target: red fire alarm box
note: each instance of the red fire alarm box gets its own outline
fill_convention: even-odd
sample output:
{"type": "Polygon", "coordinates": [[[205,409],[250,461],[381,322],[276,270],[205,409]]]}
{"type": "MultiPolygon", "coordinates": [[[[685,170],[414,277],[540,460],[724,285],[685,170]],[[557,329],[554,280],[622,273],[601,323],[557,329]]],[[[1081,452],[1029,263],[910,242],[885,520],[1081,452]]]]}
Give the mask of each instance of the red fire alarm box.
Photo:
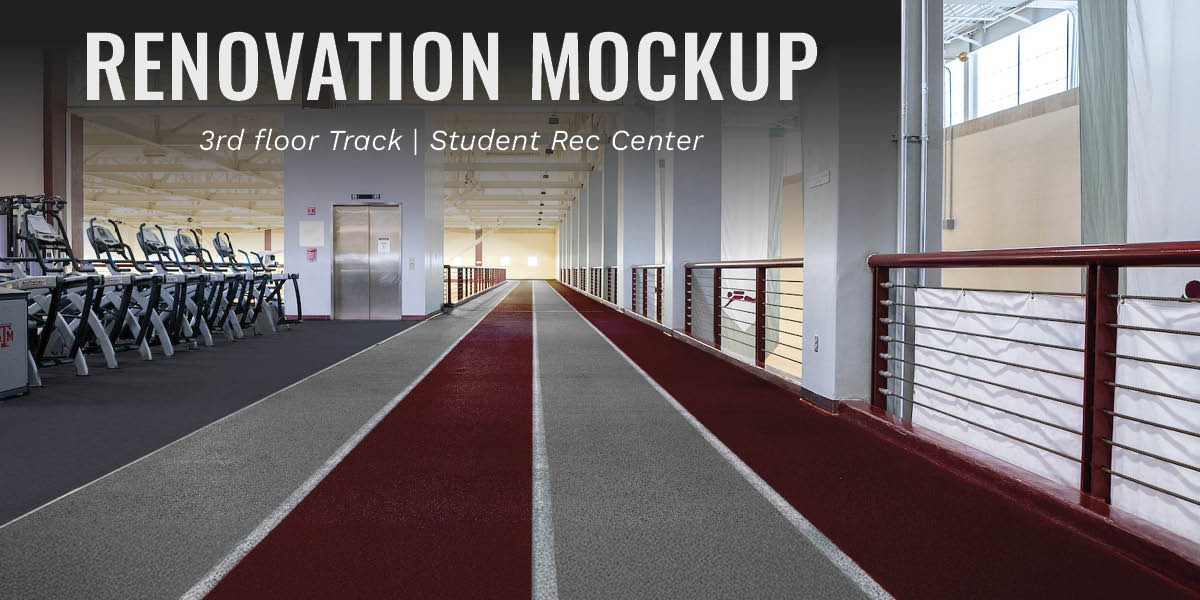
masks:
{"type": "Polygon", "coordinates": [[[311,247],[306,249],[306,254],[308,262],[315,262],[316,259],[317,249],[311,247]]]}
{"type": "Polygon", "coordinates": [[[306,215],[309,216],[315,216],[317,211],[316,206],[309,206],[307,207],[306,208],[306,215]]]}

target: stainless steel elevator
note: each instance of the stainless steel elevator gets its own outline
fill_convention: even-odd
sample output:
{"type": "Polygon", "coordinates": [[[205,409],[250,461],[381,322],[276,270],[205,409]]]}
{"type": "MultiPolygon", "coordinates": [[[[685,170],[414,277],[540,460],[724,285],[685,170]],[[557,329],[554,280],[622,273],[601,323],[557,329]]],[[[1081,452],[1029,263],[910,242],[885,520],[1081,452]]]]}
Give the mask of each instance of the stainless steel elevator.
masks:
{"type": "Polygon", "coordinates": [[[401,287],[402,262],[401,257],[401,207],[380,205],[346,205],[333,207],[333,316],[337,319],[397,320],[402,318],[401,287]]]}

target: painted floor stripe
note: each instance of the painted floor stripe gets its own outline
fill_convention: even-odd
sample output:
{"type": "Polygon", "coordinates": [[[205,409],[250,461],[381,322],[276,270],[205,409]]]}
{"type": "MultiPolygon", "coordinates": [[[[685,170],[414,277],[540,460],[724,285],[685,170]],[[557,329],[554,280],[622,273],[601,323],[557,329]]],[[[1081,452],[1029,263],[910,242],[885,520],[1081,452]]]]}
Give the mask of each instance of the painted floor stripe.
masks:
{"type": "Polygon", "coordinates": [[[533,598],[540,600],[558,600],[557,572],[555,560],[554,539],[550,489],[550,470],[545,441],[543,402],[540,378],[536,294],[540,282],[535,282],[531,299],[533,351],[533,378],[532,382],[533,420],[533,598]]]}
{"type": "MultiPolygon", "coordinates": [[[[190,589],[181,596],[181,600],[199,600],[206,595],[306,497],[375,427],[396,406],[465,338],[476,328],[492,310],[483,312],[475,322],[405,388],[377,412],[341,446],[221,561],[190,589]]],[[[500,303],[521,284],[515,282],[499,300],[500,303]]]]}
{"type": "MultiPolygon", "coordinates": [[[[868,575],[864,570],[822,533],[712,433],[666,390],[658,383],[567,300],[563,298],[564,303],[571,307],[587,325],[603,339],[673,407],[739,474],[774,507],[806,538],[869,597],[881,600],[889,600],[893,597],[868,575]]],[[[556,294],[563,295],[551,286],[556,294]]]]}

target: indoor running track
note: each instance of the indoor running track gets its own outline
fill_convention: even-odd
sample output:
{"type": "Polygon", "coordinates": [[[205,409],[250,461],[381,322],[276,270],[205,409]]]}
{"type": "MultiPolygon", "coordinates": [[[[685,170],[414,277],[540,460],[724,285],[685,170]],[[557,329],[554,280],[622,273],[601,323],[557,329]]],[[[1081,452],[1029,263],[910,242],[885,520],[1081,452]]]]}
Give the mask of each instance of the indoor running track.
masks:
{"type": "Polygon", "coordinates": [[[1063,528],[1040,519],[853,424],[818,411],[786,392],[558,284],[519,281],[502,287],[339,364],[0,529],[0,597],[146,597],[649,598],[919,598],[1087,596],[1191,597],[1187,591],[1063,528]]]}

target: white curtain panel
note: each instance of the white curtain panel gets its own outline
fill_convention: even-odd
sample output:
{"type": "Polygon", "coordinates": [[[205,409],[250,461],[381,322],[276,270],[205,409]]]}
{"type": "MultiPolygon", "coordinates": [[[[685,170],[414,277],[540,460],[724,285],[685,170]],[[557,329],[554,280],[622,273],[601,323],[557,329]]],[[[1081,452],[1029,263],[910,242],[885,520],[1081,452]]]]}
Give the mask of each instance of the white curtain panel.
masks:
{"type": "MultiPolygon", "coordinates": [[[[1133,242],[1200,240],[1200,198],[1197,194],[1200,159],[1200,66],[1200,45],[1195,44],[1195,25],[1200,22],[1200,3],[1189,0],[1129,0],[1127,18],[1128,131],[1128,241],[1133,242]]],[[[1200,506],[1119,478],[1113,478],[1113,504],[1192,539],[1200,540],[1200,506]]],[[[1113,432],[1117,442],[1190,465],[1200,465],[1200,438],[1118,418],[1113,432]]],[[[1115,411],[1187,431],[1200,432],[1200,404],[1118,389],[1115,411]]],[[[1200,498],[1200,472],[1115,448],[1113,470],[1192,498],[1200,498]]],[[[1200,398],[1200,370],[1121,360],[1118,364],[1118,383],[1194,399],[1200,398]]],[[[1122,330],[1118,339],[1118,353],[1200,365],[1200,338],[1194,336],[1122,330]]],[[[1200,304],[1131,300],[1122,304],[1119,312],[1122,323],[1156,328],[1200,331],[1200,304]]],[[[1200,270],[1190,268],[1127,269],[1127,293],[1134,295],[1180,297],[1188,280],[1200,279],[1200,270]]]]}
{"type": "MultiPolygon", "coordinates": [[[[759,260],[770,257],[769,236],[772,220],[770,215],[772,204],[772,146],[768,127],[727,127],[722,129],[722,217],[721,260],[759,260]]],[[[725,325],[721,333],[723,349],[742,358],[753,360],[754,333],[751,324],[754,320],[754,269],[726,269],[723,273],[724,281],[722,318],[725,325]]]]}
{"type": "Polygon", "coordinates": [[[933,289],[922,289],[915,294],[917,305],[1012,315],[998,316],[948,310],[917,309],[915,319],[915,337],[915,362],[928,367],[914,369],[913,401],[927,406],[913,406],[912,421],[1065,485],[1079,486],[1080,464],[1074,460],[966,423],[962,418],[1077,459],[1081,454],[1081,436],[1053,426],[1079,431],[1082,425],[1082,408],[1047,398],[1080,403],[1083,396],[1083,353],[997,339],[1008,338],[1082,349],[1084,341],[1083,325],[1025,318],[1020,315],[1083,321],[1085,305],[1079,297],[933,289]],[[1065,374],[1061,375],[971,358],[968,354],[1065,374]],[[1003,411],[1027,415],[1047,424],[1009,414],[1003,411]]]}

